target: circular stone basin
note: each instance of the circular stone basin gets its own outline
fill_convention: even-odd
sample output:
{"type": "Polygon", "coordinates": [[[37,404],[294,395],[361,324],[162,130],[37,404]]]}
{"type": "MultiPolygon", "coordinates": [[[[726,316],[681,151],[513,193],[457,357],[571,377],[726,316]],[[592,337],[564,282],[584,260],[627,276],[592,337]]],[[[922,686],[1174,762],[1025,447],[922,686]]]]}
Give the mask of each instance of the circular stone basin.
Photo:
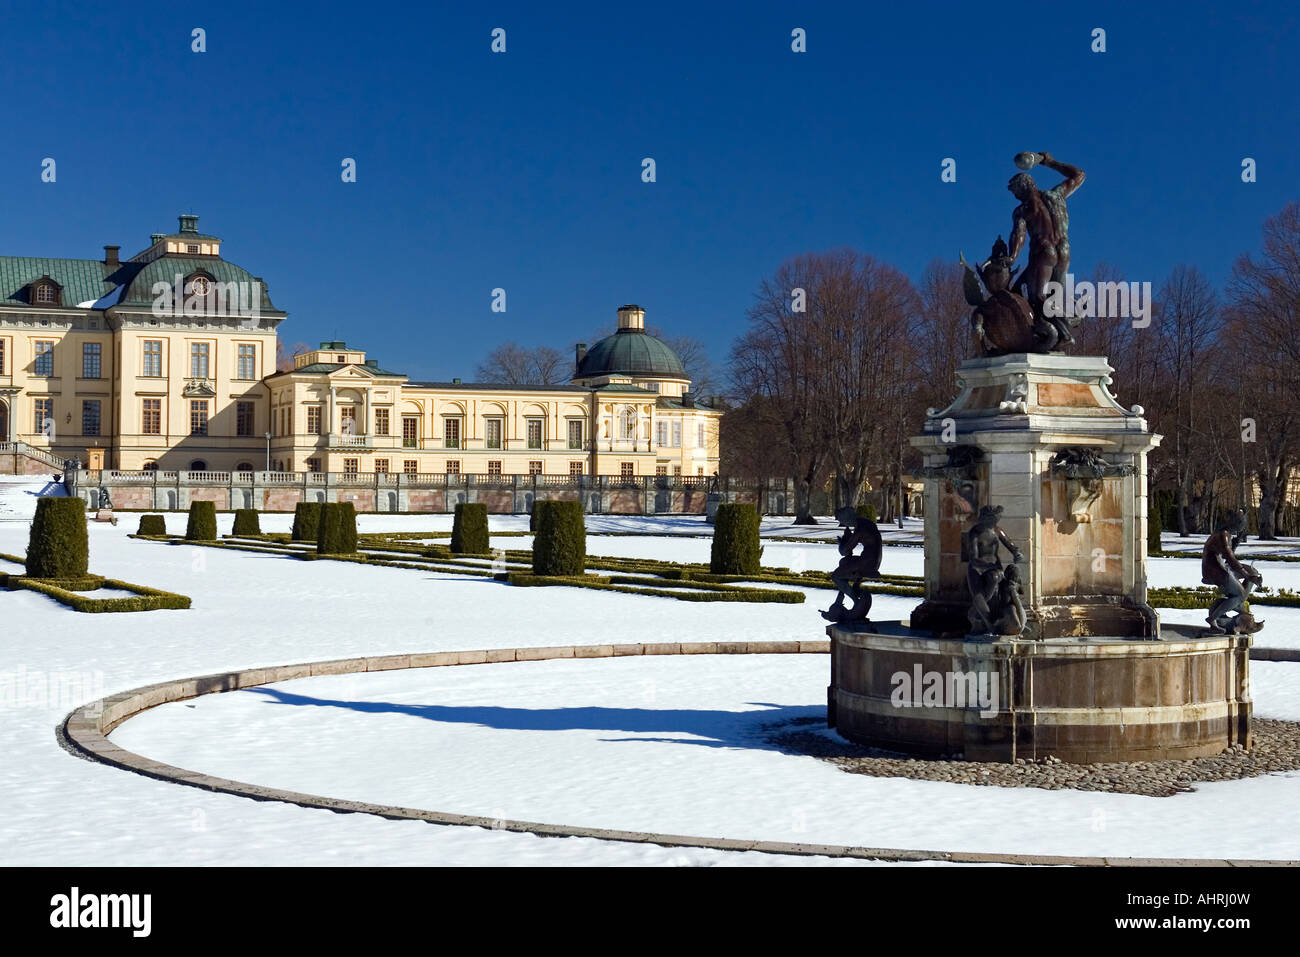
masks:
{"type": "Polygon", "coordinates": [[[1007,761],[1053,757],[1073,763],[1102,763],[1203,757],[1221,753],[1235,743],[1250,747],[1249,636],[1211,635],[1203,628],[1163,625],[1159,641],[1097,638],[1034,641],[935,639],[902,623],[862,623],[830,626],[832,673],[828,694],[828,723],[847,739],[865,745],[916,754],[962,756],[971,761],[1007,761]]]}

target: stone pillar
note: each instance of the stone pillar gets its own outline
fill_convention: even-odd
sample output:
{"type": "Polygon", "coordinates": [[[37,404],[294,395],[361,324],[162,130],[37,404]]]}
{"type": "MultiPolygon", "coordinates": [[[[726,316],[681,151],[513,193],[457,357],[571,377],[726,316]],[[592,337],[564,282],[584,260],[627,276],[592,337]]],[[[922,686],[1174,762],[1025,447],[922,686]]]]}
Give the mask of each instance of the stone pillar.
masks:
{"type": "Polygon", "coordinates": [[[912,614],[912,627],[950,636],[966,633],[969,596],[966,580],[965,534],[982,505],[1003,508],[999,526],[1023,552],[1022,578],[1029,637],[1097,636],[1150,638],[1158,634],[1158,618],[1146,603],[1145,564],[1145,456],[1161,439],[1149,433],[1141,408],[1125,409],[1109,391],[1111,367],[1102,357],[1017,354],[965,360],[958,371],[959,395],[947,409],[928,411],[924,434],[911,440],[925,457],[926,601],[912,614]]]}

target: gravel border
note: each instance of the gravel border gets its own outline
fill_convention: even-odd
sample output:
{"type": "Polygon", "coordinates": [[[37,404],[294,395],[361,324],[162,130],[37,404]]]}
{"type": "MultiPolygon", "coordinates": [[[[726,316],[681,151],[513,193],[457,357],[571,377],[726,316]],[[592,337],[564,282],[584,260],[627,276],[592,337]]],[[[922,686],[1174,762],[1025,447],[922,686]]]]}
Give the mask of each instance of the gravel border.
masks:
{"type": "Polygon", "coordinates": [[[805,729],[818,719],[803,719],[765,727],[767,740],[783,752],[818,757],[850,773],[879,777],[893,777],[981,786],[1106,792],[1162,797],[1193,791],[1198,783],[1237,780],[1273,773],[1300,770],[1300,722],[1256,718],[1252,720],[1254,747],[1248,751],[1238,744],[1218,755],[1192,759],[1081,765],[1062,762],[1058,758],[1018,759],[1015,763],[918,758],[852,743],[827,730],[805,729]]]}

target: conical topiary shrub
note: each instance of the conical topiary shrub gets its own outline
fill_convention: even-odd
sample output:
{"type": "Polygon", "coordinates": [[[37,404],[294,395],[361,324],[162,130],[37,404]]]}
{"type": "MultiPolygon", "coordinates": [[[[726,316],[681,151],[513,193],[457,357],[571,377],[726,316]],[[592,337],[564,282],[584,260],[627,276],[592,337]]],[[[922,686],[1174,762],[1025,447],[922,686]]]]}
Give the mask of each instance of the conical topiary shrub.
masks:
{"type": "Polygon", "coordinates": [[[713,574],[738,575],[756,574],[761,570],[760,518],[753,504],[720,504],[717,509],[711,553],[710,569],[713,574]]]}
{"type": "Polygon", "coordinates": [[[534,574],[550,576],[582,576],[585,571],[585,527],[581,503],[575,501],[538,501],[534,503],[535,533],[532,556],[534,574]]]}
{"type": "Polygon", "coordinates": [[[56,497],[42,497],[37,500],[35,514],[32,522],[26,559],[26,575],[33,578],[64,579],[82,578],[88,574],[88,541],[85,503],[81,498],[56,497]]]}
{"type": "Polygon", "coordinates": [[[357,534],[355,508],[351,502],[343,503],[327,503],[321,506],[320,521],[317,538],[317,554],[354,554],[357,550],[357,534]]]}
{"type": "Polygon", "coordinates": [[[217,537],[217,528],[215,503],[208,501],[191,502],[185,539],[191,541],[215,541],[217,537]]]}
{"type": "Polygon", "coordinates": [[[236,536],[257,536],[261,535],[258,511],[254,509],[238,509],[235,513],[232,534],[236,536]]]}
{"type": "Polygon", "coordinates": [[[316,541],[321,517],[322,503],[314,502],[303,502],[296,505],[291,535],[292,541],[316,541]]]}
{"type": "Polygon", "coordinates": [[[455,508],[450,547],[451,553],[462,554],[486,554],[490,552],[490,542],[487,507],[484,503],[459,503],[455,508]]]}
{"type": "Polygon", "coordinates": [[[167,534],[165,518],[162,514],[147,514],[141,516],[137,535],[146,536],[163,536],[167,534]]]}

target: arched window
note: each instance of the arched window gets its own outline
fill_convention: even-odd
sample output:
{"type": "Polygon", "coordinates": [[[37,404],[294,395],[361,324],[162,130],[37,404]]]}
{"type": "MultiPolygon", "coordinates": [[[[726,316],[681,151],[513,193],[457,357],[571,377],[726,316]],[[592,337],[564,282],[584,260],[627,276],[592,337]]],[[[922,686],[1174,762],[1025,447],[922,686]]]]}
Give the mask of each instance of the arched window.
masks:
{"type": "Polygon", "coordinates": [[[241,472],[250,472],[254,471],[254,466],[250,463],[246,462],[242,462],[237,465],[235,470],[241,472]]]}
{"type": "Polygon", "coordinates": [[[623,409],[620,415],[620,438],[627,440],[632,440],[636,438],[636,430],[637,418],[635,409],[629,405],[623,409]]]}
{"type": "Polygon", "coordinates": [[[207,463],[203,460],[193,460],[189,466],[189,471],[207,471],[207,463]]]}
{"type": "Polygon", "coordinates": [[[142,467],[143,470],[148,471],[158,471],[158,464],[155,460],[145,461],[142,467]]]}

